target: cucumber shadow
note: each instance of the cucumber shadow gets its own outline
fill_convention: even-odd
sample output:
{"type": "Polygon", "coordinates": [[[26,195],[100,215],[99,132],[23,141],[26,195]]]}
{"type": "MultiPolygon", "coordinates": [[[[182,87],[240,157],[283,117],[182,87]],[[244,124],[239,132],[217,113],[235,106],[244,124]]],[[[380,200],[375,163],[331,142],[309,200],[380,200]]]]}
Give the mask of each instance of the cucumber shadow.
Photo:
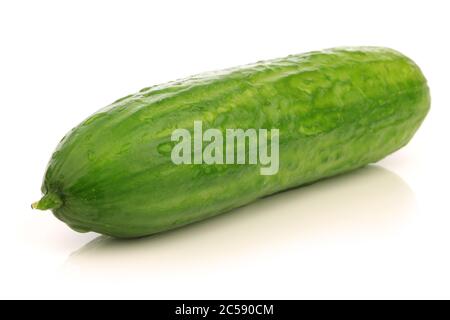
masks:
{"type": "Polygon", "coordinates": [[[215,264],[228,264],[235,259],[244,259],[255,254],[290,248],[293,245],[308,246],[319,243],[335,243],[343,240],[354,242],[382,238],[398,231],[411,217],[415,211],[415,200],[413,192],[405,182],[394,173],[376,165],[370,165],[361,169],[299,188],[288,190],[259,200],[251,204],[207,220],[174,230],[144,238],[132,240],[121,240],[103,236],[99,236],[70,255],[63,268],[75,268],[81,272],[128,272],[146,273],[160,270],[177,272],[189,268],[197,270],[206,270],[215,264]]]}

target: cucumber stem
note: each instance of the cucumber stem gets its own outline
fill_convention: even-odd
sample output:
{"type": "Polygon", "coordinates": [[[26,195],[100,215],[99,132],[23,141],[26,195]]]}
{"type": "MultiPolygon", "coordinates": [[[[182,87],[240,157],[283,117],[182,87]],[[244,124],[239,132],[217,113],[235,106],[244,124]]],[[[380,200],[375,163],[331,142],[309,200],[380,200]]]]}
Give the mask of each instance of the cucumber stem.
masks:
{"type": "Polygon", "coordinates": [[[62,206],[63,203],[61,199],[57,194],[49,192],[49,193],[45,194],[39,201],[33,203],[31,206],[33,209],[44,210],[52,209],[56,209],[62,206]]]}

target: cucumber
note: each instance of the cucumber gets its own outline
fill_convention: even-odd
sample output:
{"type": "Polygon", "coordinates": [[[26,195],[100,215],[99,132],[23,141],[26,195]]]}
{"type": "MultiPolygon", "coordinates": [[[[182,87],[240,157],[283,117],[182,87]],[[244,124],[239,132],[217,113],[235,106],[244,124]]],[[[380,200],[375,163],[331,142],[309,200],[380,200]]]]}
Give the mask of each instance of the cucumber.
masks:
{"type": "Polygon", "coordinates": [[[43,199],[33,204],[33,208],[44,210],[51,209],[56,217],[75,230],[81,232],[92,231],[116,237],[128,238],[144,236],[178,227],[225,212],[265,196],[355,169],[379,160],[407,144],[423,121],[430,107],[430,97],[426,79],[416,64],[402,54],[390,49],[374,47],[351,47],[306,53],[201,75],[150,87],[120,99],[94,114],[72,130],[61,140],[48,165],[42,187],[43,199]],[[176,143],[171,136],[175,129],[184,128],[193,133],[195,121],[201,121],[204,130],[215,128],[223,132],[230,128],[279,129],[279,168],[276,174],[267,175],[261,174],[262,164],[175,164],[170,157],[176,143]]]}

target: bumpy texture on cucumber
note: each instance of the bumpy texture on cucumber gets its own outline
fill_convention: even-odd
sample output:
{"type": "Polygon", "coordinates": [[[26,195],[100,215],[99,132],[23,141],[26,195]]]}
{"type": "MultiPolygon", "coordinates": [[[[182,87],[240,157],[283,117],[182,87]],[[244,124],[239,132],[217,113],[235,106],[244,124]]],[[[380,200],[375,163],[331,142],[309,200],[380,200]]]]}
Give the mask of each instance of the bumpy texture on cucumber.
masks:
{"type": "Polygon", "coordinates": [[[411,139],[429,110],[430,98],[426,80],[417,65],[400,53],[386,48],[357,47],[333,49],[291,56],[218,72],[209,73],[143,89],[137,93],[118,100],[90,117],[68,133],[62,140],[50,160],[42,188],[44,197],[32,206],[38,209],[52,209],[55,216],[77,231],[92,231],[117,237],[139,237],[182,226],[238,207],[270,194],[358,168],[381,159],[403,146],[411,139]],[[204,128],[244,128],[279,128],[280,137],[280,166],[278,174],[268,176],[260,175],[259,165],[174,165],[171,160],[171,133],[176,128],[192,129],[194,120],[202,120],[204,128]]]}

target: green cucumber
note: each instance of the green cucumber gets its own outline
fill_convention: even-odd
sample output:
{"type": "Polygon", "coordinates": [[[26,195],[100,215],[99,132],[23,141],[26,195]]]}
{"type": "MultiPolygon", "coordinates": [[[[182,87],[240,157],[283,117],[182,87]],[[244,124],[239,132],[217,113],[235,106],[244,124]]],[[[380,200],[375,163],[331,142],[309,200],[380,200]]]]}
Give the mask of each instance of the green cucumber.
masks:
{"type": "Polygon", "coordinates": [[[147,88],[118,100],[90,117],[68,133],[59,144],[49,163],[42,187],[43,198],[32,206],[38,209],[51,209],[56,217],[78,232],[92,231],[116,237],[139,237],[175,228],[225,212],[271,194],[355,169],[379,160],[407,144],[423,121],[430,107],[430,97],[426,80],[417,65],[405,56],[391,49],[372,47],[339,48],[291,56],[201,75],[147,88]],[[192,133],[195,121],[202,121],[203,129],[216,128],[224,132],[229,128],[279,129],[279,171],[271,176],[260,174],[261,164],[175,164],[171,159],[171,151],[176,143],[171,140],[171,133],[178,128],[185,128],[192,133]]]}

